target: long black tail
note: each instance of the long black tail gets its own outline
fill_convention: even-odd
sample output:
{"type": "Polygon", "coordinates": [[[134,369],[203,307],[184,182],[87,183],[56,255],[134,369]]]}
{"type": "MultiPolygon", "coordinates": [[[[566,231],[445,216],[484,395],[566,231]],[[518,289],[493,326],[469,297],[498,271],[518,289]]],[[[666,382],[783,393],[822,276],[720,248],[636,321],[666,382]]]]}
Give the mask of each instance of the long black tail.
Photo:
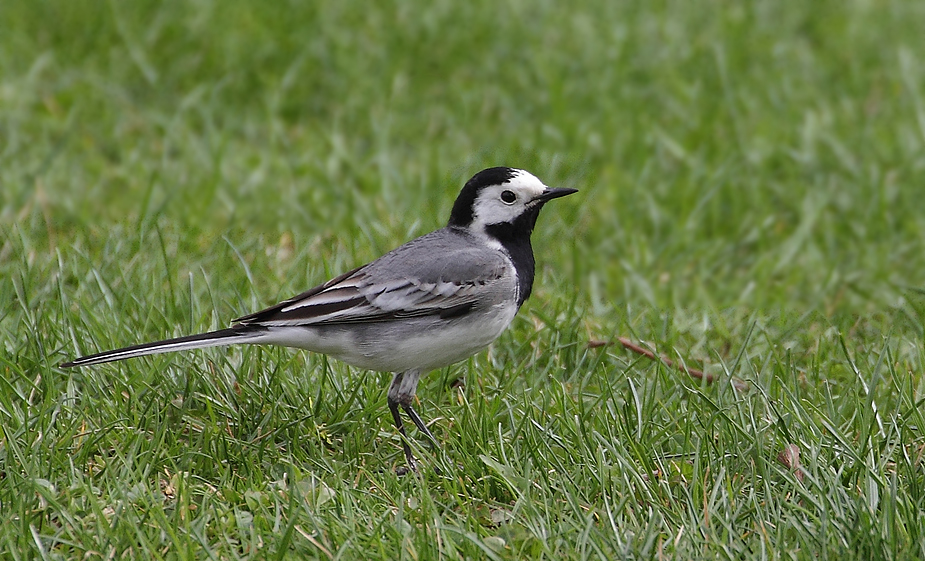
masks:
{"type": "Polygon", "coordinates": [[[149,355],[185,350],[227,345],[238,343],[256,342],[268,330],[263,326],[254,326],[236,325],[230,328],[155,342],[140,344],[118,349],[85,356],[59,365],[66,368],[91,365],[149,355]]]}

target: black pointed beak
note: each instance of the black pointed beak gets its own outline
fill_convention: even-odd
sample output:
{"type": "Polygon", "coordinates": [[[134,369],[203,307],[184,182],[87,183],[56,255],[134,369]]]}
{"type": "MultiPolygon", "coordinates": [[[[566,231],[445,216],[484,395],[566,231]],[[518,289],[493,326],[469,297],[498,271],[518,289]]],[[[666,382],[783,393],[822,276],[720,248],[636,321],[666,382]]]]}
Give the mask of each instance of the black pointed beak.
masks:
{"type": "Polygon", "coordinates": [[[548,188],[532,200],[532,204],[538,202],[543,203],[556,198],[563,197],[578,192],[578,189],[566,188],[548,188]]]}

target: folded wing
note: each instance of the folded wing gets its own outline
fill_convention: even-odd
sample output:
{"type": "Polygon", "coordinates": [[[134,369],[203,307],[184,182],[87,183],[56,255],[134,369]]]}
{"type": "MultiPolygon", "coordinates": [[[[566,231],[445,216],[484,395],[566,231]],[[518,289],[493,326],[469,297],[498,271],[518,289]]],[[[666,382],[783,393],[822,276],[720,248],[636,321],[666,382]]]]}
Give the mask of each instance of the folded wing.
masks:
{"type": "Polygon", "coordinates": [[[461,317],[481,304],[489,304],[502,294],[505,274],[509,274],[510,265],[504,256],[477,243],[458,243],[472,236],[445,228],[414,240],[367,265],[349,272],[279,304],[236,320],[236,324],[272,326],[323,325],[386,321],[392,319],[435,315],[444,318],[461,317]],[[426,243],[431,252],[407,251],[419,243],[426,243]]]}

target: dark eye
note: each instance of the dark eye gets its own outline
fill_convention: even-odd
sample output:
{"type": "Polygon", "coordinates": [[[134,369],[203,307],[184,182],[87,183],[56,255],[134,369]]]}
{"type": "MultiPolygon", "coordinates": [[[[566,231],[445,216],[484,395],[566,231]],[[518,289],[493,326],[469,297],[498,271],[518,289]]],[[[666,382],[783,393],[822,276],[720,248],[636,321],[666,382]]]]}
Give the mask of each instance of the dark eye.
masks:
{"type": "Polygon", "coordinates": [[[516,200],[516,195],[512,191],[508,190],[504,190],[500,195],[501,199],[504,203],[509,205],[513,204],[516,200]]]}

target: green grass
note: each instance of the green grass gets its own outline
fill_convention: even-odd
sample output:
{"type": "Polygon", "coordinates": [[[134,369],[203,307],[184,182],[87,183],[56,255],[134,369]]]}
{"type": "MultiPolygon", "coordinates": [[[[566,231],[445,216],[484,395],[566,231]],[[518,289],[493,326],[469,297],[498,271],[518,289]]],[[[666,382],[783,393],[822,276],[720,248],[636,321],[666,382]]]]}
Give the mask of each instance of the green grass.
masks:
{"type": "Polygon", "coordinates": [[[911,1],[508,2],[13,2],[0,9],[0,262],[0,558],[643,559],[915,559],[925,557],[925,215],[922,196],[925,179],[925,3],[911,1]],[[197,351],[69,371],[56,365],[79,354],[225,326],[229,320],[299,292],[444,223],[457,191],[468,176],[489,165],[523,166],[548,183],[582,190],[545,210],[534,237],[540,273],[534,296],[491,350],[424,378],[418,406],[444,447],[416,450],[427,468],[419,477],[394,475],[404,458],[384,401],[389,375],[360,371],[309,353],[256,348],[197,351]],[[588,346],[620,336],[648,342],[667,355],[720,377],[710,386],[615,346],[588,346]],[[796,472],[776,458],[791,443],[802,452],[796,472]]]}

